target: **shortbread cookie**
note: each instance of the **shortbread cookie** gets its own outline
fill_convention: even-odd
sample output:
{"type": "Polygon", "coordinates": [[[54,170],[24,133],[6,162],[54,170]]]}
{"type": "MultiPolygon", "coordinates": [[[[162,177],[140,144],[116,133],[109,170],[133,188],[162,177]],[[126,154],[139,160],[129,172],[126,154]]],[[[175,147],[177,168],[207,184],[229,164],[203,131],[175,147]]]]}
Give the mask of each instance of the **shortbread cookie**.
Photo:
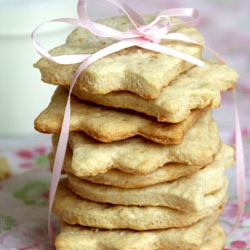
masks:
{"type": "Polygon", "coordinates": [[[222,250],[225,243],[225,236],[223,228],[216,222],[217,216],[213,215],[203,219],[191,226],[184,228],[175,228],[164,230],[147,231],[117,230],[103,230],[95,228],[89,228],[78,226],[72,226],[65,223],[62,223],[60,232],[55,241],[56,250],[80,250],[84,249],[93,250],[100,250],[98,249],[107,250],[115,249],[124,250],[153,250],[151,249],[163,250],[222,250]]]}
{"type": "Polygon", "coordinates": [[[151,206],[166,206],[177,210],[194,212],[204,209],[204,200],[205,196],[221,188],[225,182],[224,171],[225,173],[225,167],[222,160],[221,164],[212,164],[206,167],[194,174],[187,177],[181,178],[175,181],[158,184],[146,187],[129,189],[97,184],[81,179],[70,174],[68,174],[69,187],[73,192],[86,199],[97,202],[108,203],[119,205],[151,206]]]}
{"type": "Polygon", "coordinates": [[[222,210],[227,198],[227,192],[228,180],[226,183],[221,189],[210,195],[207,195],[204,200],[204,209],[198,212],[184,212],[168,208],[169,207],[156,207],[148,206],[150,207],[128,206],[115,205],[104,203],[98,203],[86,200],[73,193],[67,186],[67,179],[63,179],[59,184],[53,206],[53,211],[62,221],[73,225],[78,224],[84,226],[108,229],[123,229],[144,230],[163,229],[175,227],[182,227],[190,225],[209,215],[222,210]]]}
{"type": "MultiPolygon", "coordinates": [[[[183,137],[186,132],[200,116],[201,116],[208,110],[202,109],[194,110],[187,119],[177,124],[163,123],[157,122],[154,118],[148,117],[132,111],[118,110],[95,105],[88,102],[82,102],[72,96],[71,103],[71,110],[70,131],[82,131],[99,141],[106,142],[116,141],[139,135],[158,143],[169,144],[177,144],[181,143],[183,137]]],[[[63,87],[58,87],[55,92],[48,107],[37,117],[34,123],[36,130],[45,133],[59,133],[61,129],[68,93],[63,87]]]]}
{"type": "MultiPolygon", "coordinates": [[[[115,186],[123,188],[138,188],[175,180],[179,178],[191,175],[195,173],[199,170],[205,166],[198,165],[189,165],[174,163],[168,163],[162,167],[157,169],[153,172],[145,175],[131,174],[116,169],[112,169],[105,173],[94,176],[85,177],[77,176],[78,177],[89,181],[94,183],[115,186]]],[[[223,143],[221,149],[211,164],[215,165],[219,165],[223,164],[225,168],[231,167],[235,161],[235,151],[233,147],[223,143]]],[[[63,167],[63,172],[73,174],[72,163],[72,150],[68,147],[65,157],[65,161],[63,167]]],[[[51,163],[51,170],[53,167],[55,152],[49,154],[50,165],[51,163]]]]}
{"type": "Polygon", "coordinates": [[[212,120],[211,113],[207,113],[198,120],[186,134],[181,144],[177,145],[163,145],[149,141],[140,137],[135,137],[121,141],[104,144],[93,139],[82,133],[72,132],[69,139],[73,153],[72,162],[72,173],[77,176],[94,176],[101,173],[104,173],[111,169],[118,169],[122,171],[134,174],[147,174],[154,171],[158,168],[163,166],[168,163],[173,162],[192,165],[200,165],[205,166],[211,163],[215,155],[219,152],[221,145],[221,141],[218,132],[217,124],[212,120]]]}
{"type": "Polygon", "coordinates": [[[4,157],[0,157],[0,180],[7,178],[10,176],[11,170],[7,160],[8,159],[4,157]]]}
{"type": "Polygon", "coordinates": [[[92,94],[82,90],[76,85],[72,93],[80,99],[86,100],[107,106],[126,109],[131,109],[146,114],[150,116],[157,117],[158,121],[175,123],[183,120],[188,117],[192,109],[209,107],[212,108],[216,108],[220,106],[221,100],[221,92],[234,88],[239,75],[234,70],[226,65],[213,62],[206,62],[206,67],[195,67],[184,74],[181,75],[167,87],[162,89],[159,97],[155,100],[146,100],[138,96],[138,95],[127,92],[114,92],[104,95],[92,94]]]}
{"type": "MultiPolygon", "coordinates": [[[[199,173],[192,176],[177,180],[173,183],[165,183],[143,188],[131,189],[126,189],[109,186],[94,184],[70,175],[68,176],[69,180],[69,188],[75,193],[83,198],[96,202],[107,203],[118,205],[149,206],[160,206],[167,207],[186,212],[197,212],[203,210],[205,205],[204,200],[206,195],[220,189],[225,183],[225,178],[220,172],[218,177],[212,176],[215,179],[207,178],[202,174],[199,173]],[[211,186],[214,180],[215,186],[211,186]]],[[[214,171],[215,174],[218,171],[214,171]]]]}
{"type": "MultiPolygon", "coordinates": [[[[72,151],[68,146],[65,156],[62,172],[63,173],[77,174],[79,178],[82,178],[94,183],[115,186],[125,188],[137,188],[156,184],[168,181],[172,181],[182,177],[187,176],[193,174],[204,166],[198,165],[191,165],[176,163],[168,163],[152,172],[148,174],[132,174],[121,171],[117,169],[112,169],[103,174],[99,174],[95,176],[90,176],[86,177],[79,175],[80,173],[73,170],[72,165],[72,151]]],[[[48,156],[50,163],[51,169],[52,171],[53,167],[55,157],[55,153],[53,150],[48,156]]]]}
{"type": "MultiPolygon", "coordinates": [[[[85,177],[83,178],[93,183],[116,186],[123,188],[136,188],[148,186],[169,181],[173,181],[177,179],[182,177],[191,175],[197,172],[202,166],[196,166],[179,164],[169,163],[149,174],[145,175],[134,175],[130,174],[117,170],[111,170],[103,174],[100,174],[96,176],[85,177]]],[[[223,144],[220,152],[216,156],[212,164],[216,166],[222,164],[227,168],[232,166],[235,160],[234,157],[234,150],[230,145],[223,144]]],[[[63,169],[67,172],[72,173],[71,160],[72,156],[67,156],[67,162],[63,169]]]]}
{"type": "MultiPolygon", "coordinates": [[[[87,67],[81,74],[76,83],[80,89],[93,93],[105,94],[114,91],[119,91],[124,90],[133,92],[145,98],[150,99],[158,97],[162,87],[167,85],[180,74],[194,66],[192,63],[174,57],[144,49],[134,46],[116,53],[108,55],[87,67]]],[[[76,28],[68,37],[65,44],[50,51],[50,54],[54,56],[73,54],[92,54],[113,43],[117,40],[96,36],[82,28],[76,28]]],[[[54,63],[42,57],[34,66],[41,71],[42,80],[49,83],[69,86],[72,80],[73,75],[79,64],[63,65],[54,63]]],[[[199,45],[179,41],[163,40],[161,44],[170,48],[201,59],[203,47],[199,45]]],[[[121,16],[101,20],[98,22],[121,31],[126,31],[134,28],[127,17],[121,16]]],[[[204,43],[202,35],[193,27],[185,26],[175,26],[168,32],[178,32],[186,35],[199,42],[204,43]]],[[[152,21],[154,17],[152,14],[145,16],[147,22],[152,21]]],[[[176,18],[171,21],[178,22],[182,22],[176,18]]]]}

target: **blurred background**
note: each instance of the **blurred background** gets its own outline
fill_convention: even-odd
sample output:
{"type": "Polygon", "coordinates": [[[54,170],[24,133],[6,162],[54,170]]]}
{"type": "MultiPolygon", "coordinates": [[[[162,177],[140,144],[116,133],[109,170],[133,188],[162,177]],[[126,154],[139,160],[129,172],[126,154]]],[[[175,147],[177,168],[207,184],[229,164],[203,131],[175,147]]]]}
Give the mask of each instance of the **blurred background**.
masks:
{"type": "MultiPolygon", "coordinates": [[[[31,32],[38,24],[56,17],[69,16],[75,15],[76,1],[62,0],[45,0],[41,1],[35,0],[0,0],[0,94],[0,137],[6,137],[27,136],[35,133],[33,126],[33,121],[36,116],[47,104],[53,91],[54,86],[41,83],[39,71],[33,68],[33,63],[40,58],[33,47],[31,39],[31,32]]],[[[49,49],[64,42],[65,36],[69,31],[69,27],[58,24],[56,25],[48,25],[46,29],[42,29],[37,39],[49,49]]]]}
{"type": "MultiPolygon", "coordinates": [[[[40,72],[32,66],[40,57],[33,47],[30,35],[33,29],[39,24],[52,18],[67,17],[76,17],[77,13],[76,8],[77,4],[77,0],[45,0],[41,1],[35,0],[0,0],[0,119],[0,137],[17,137],[31,135],[36,133],[33,128],[33,121],[38,114],[47,106],[51,96],[55,87],[51,85],[40,82],[40,72]]],[[[250,16],[250,0],[214,0],[207,1],[191,0],[145,0],[143,1],[123,0],[129,5],[134,8],[139,12],[146,13],[157,11],[165,8],[186,7],[194,7],[200,11],[200,21],[198,25],[198,29],[205,37],[207,46],[208,46],[219,52],[229,65],[233,67],[240,73],[241,77],[238,84],[238,91],[241,92],[241,97],[250,92],[249,82],[250,76],[250,65],[249,61],[250,55],[250,36],[249,32],[250,16]]],[[[67,35],[74,27],[64,24],[56,23],[52,24],[50,23],[41,29],[37,36],[37,40],[48,49],[50,49],[63,43],[67,35]]],[[[89,0],[88,9],[92,18],[104,17],[120,13],[119,11],[108,3],[96,0],[89,0]]],[[[226,123],[223,120],[224,126],[231,126],[230,122],[226,123]]],[[[219,114],[218,120],[223,119],[219,114]]],[[[247,105],[243,105],[243,109],[247,105]]]]}

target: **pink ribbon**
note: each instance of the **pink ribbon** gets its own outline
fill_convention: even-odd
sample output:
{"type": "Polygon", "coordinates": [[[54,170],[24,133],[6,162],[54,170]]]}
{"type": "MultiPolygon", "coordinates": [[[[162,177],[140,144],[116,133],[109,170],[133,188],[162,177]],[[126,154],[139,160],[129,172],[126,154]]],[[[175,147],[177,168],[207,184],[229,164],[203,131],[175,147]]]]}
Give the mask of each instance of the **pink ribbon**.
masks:
{"type": "Polygon", "coordinates": [[[228,237],[231,236],[241,223],[243,216],[245,208],[246,194],[245,173],[245,169],[244,150],[240,122],[238,109],[237,108],[237,98],[236,91],[234,88],[233,93],[234,102],[235,124],[235,136],[236,158],[236,182],[237,186],[238,208],[238,212],[236,221],[230,232],[228,233],[228,237]]]}
{"type": "MultiPolygon", "coordinates": [[[[69,18],[60,18],[51,20],[43,23],[35,28],[31,35],[35,49],[42,56],[53,62],[60,64],[71,64],[80,63],[73,77],[70,87],[63,121],[54,163],[51,182],[49,201],[48,224],[48,230],[51,241],[54,242],[55,237],[51,220],[52,207],[60,177],[65,155],[69,135],[70,121],[70,106],[71,94],[76,81],[83,70],[96,61],[108,55],[130,47],[137,46],[149,50],[169,55],[189,62],[199,66],[204,66],[204,61],[160,44],[163,39],[180,41],[195,44],[206,48],[213,54],[224,64],[223,60],[216,52],[190,37],[180,33],[168,33],[173,26],[180,25],[194,25],[198,22],[199,16],[198,11],[192,8],[180,8],[164,10],[158,13],[155,18],[151,23],[147,24],[141,16],[125,4],[122,4],[116,0],[103,0],[111,3],[122,11],[128,18],[133,26],[133,29],[125,32],[122,32],[92,21],[89,16],[85,7],[87,0],[79,0],[77,8],[79,19],[69,18]],[[97,36],[113,38],[116,42],[100,50],[93,54],[82,54],[55,56],[51,56],[35,39],[36,32],[45,24],[50,22],[63,22],[87,29],[97,36]],[[170,20],[171,17],[187,17],[191,19],[181,23],[175,23],[170,20]]],[[[241,158],[239,163],[241,166],[237,174],[238,177],[237,182],[241,183],[239,194],[244,191],[243,181],[244,177],[244,163],[240,154],[236,154],[241,158]]],[[[242,216],[242,208],[244,212],[244,197],[240,196],[239,202],[240,206],[239,216],[242,216]]],[[[236,132],[239,144],[242,144],[240,133],[240,127],[236,126],[236,132]]],[[[240,217],[237,222],[239,224],[240,217]]],[[[241,149],[240,145],[237,146],[241,149]]],[[[239,121],[238,117],[236,120],[239,121]]]]}

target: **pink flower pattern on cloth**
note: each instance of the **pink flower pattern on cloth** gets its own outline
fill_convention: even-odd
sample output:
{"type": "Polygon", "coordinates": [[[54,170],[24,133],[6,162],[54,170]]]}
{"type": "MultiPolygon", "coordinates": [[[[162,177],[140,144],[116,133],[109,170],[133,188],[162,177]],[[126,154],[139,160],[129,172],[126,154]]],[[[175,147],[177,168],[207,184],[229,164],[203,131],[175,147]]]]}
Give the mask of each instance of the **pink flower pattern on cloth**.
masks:
{"type": "MultiPolygon", "coordinates": [[[[50,178],[49,164],[46,154],[51,151],[50,137],[46,135],[37,135],[31,138],[18,138],[14,139],[0,138],[0,156],[6,157],[12,169],[11,177],[0,182],[0,250],[7,250],[13,249],[25,250],[32,249],[49,250],[54,249],[48,238],[47,229],[48,197],[50,178]]],[[[250,114],[249,110],[250,90],[250,35],[249,31],[250,17],[249,13],[250,5],[250,0],[215,0],[207,1],[189,0],[188,5],[198,9],[201,16],[198,28],[205,38],[207,45],[220,53],[227,63],[238,71],[240,76],[237,86],[238,106],[245,152],[246,170],[246,182],[247,190],[245,210],[241,224],[227,240],[224,250],[234,250],[241,249],[250,250],[250,169],[249,165],[250,159],[250,114]]],[[[214,116],[220,128],[222,140],[226,143],[235,144],[233,102],[232,92],[222,94],[222,104],[220,108],[214,111],[214,116]]],[[[235,171],[235,167],[226,171],[230,180],[229,193],[229,200],[220,220],[227,234],[229,233],[237,218],[237,201],[235,171]]],[[[146,0],[143,4],[145,8],[144,12],[152,11],[152,4],[156,11],[161,7],[167,8],[182,7],[187,7],[187,1],[181,0],[158,0],[152,1],[146,0]]],[[[58,219],[53,217],[54,224],[57,231],[59,224],[58,219]]],[[[130,0],[126,2],[134,7],[134,1],[130,0]]]]}

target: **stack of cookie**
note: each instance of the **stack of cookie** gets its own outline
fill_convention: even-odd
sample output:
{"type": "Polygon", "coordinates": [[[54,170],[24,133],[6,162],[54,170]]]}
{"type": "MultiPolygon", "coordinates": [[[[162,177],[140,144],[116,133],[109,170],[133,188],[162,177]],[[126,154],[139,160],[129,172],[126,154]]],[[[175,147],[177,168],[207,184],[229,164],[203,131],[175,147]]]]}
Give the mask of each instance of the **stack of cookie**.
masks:
{"type": "MultiPolygon", "coordinates": [[[[224,231],[217,221],[227,200],[228,181],[224,171],[234,163],[234,149],[221,141],[217,125],[212,117],[212,109],[219,107],[221,100],[221,92],[234,88],[238,75],[229,66],[206,60],[203,68],[177,58],[136,47],[132,47],[105,57],[89,66],[79,77],[73,90],[71,105],[70,133],[63,169],[66,175],[59,184],[53,206],[53,211],[62,221],[61,231],[55,241],[56,249],[79,249],[100,250],[117,249],[121,250],[186,249],[222,249],[225,241],[224,231]]],[[[53,134],[54,151],[50,156],[52,167],[60,132],[70,83],[78,64],[68,65],[59,65],[42,58],[35,65],[41,72],[43,81],[58,85],[49,105],[35,120],[35,128],[40,132],[53,134]]],[[[84,29],[78,27],[69,35],[65,44],[52,50],[51,55],[82,54],[93,53],[115,42],[110,39],[96,36],[84,29]]],[[[161,41],[164,45],[198,58],[202,58],[202,46],[174,41],[161,41]]],[[[122,31],[132,29],[131,25],[126,17],[116,17],[100,20],[101,23],[122,31]]],[[[203,39],[195,28],[184,26],[177,26],[171,31],[185,34],[202,43],[203,39]]],[[[154,16],[148,15],[144,18],[149,22],[154,16]]]]}

